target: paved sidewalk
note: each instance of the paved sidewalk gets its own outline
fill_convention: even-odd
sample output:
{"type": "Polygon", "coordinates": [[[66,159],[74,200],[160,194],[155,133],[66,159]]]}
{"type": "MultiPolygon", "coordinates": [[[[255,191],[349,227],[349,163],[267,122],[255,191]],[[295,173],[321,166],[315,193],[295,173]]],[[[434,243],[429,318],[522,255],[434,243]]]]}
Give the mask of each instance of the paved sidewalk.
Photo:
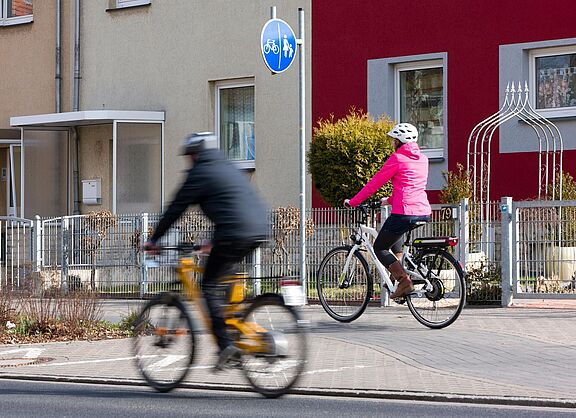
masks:
{"type": "MultiPolygon", "coordinates": [[[[370,306],[362,317],[352,323],[342,324],[330,319],[318,305],[303,308],[303,316],[310,321],[309,349],[309,365],[295,392],[316,394],[428,400],[576,407],[576,309],[494,308],[467,308],[454,324],[444,330],[431,330],[418,323],[405,307],[382,308],[370,306]]],[[[105,341],[56,343],[13,346],[0,346],[0,377],[114,383],[144,384],[134,366],[129,339],[105,341]]],[[[198,349],[198,362],[187,378],[185,386],[244,390],[249,389],[240,372],[232,371],[215,375],[210,370],[215,349],[208,335],[202,335],[198,349]]],[[[129,307],[129,302],[104,302],[104,317],[118,320],[136,306],[129,307]]]]}

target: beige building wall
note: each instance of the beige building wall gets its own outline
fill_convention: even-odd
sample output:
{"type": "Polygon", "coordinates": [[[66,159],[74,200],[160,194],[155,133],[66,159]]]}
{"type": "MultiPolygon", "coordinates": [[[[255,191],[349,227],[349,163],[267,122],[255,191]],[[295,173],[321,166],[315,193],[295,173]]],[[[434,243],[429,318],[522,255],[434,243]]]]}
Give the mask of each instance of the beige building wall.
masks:
{"type": "MultiPolygon", "coordinates": [[[[299,190],[298,57],[285,73],[273,75],[265,68],[260,49],[261,28],[270,17],[270,2],[258,0],[152,0],[149,6],[110,11],[106,11],[107,2],[83,1],[82,9],[80,110],[162,110],[166,112],[165,135],[165,200],[169,201],[181,180],[186,161],[177,154],[184,135],[192,131],[215,130],[215,83],[222,80],[253,79],[255,87],[255,125],[256,151],[255,170],[250,176],[272,207],[299,204],[299,190]]],[[[279,0],[274,2],[277,8],[277,17],[286,21],[298,35],[298,7],[304,8],[306,25],[307,95],[307,141],[311,138],[310,107],[311,78],[310,67],[310,0],[279,0]]],[[[100,170],[103,176],[107,169],[96,167],[107,162],[90,155],[89,149],[99,147],[96,135],[82,139],[81,176],[100,170]]],[[[308,207],[310,203],[310,181],[308,181],[308,207]]]]}
{"type": "MultiPolygon", "coordinates": [[[[56,1],[34,1],[33,6],[33,21],[30,23],[0,27],[0,54],[2,65],[2,77],[0,77],[0,91],[3,98],[0,102],[0,129],[10,128],[10,117],[55,112],[56,24],[56,1]]],[[[73,9],[70,4],[72,0],[61,0],[62,22],[61,32],[62,92],[62,111],[69,111],[72,79],[70,69],[72,64],[71,53],[71,32],[73,35],[73,9]]]]}
{"type": "MultiPolygon", "coordinates": [[[[90,180],[97,179],[101,179],[101,204],[89,205],[80,203],[80,213],[86,213],[93,211],[110,210],[112,206],[112,192],[111,188],[112,184],[111,177],[112,157],[111,153],[113,136],[112,125],[99,125],[101,126],[79,128],[79,135],[82,139],[79,142],[79,164],[80,170],[79,175],[80,179],[90,180]]],[[[82,200],[82,191],[80,191],[80,197],[82,200]]]]}
{"type": "MultiPolygon", "coordinates": [[[[28,23],[0,26],[0,60],[1,64],[0,91],[0,139],[5,141],[9,139],[19,141],[20,132],[11,128],[10,117],[55,112],[56,108],[56,1],[34,1],[33,6],[33,21],[28,23]]],[[[71,80],[68,70],[70,61],[70,41],[65,35],[72,27],[67,17],[71,14],[70,0],[62,0],[62,38],[61,42],[62,84],[62,110],[67,110],[70,93],[69,84],[71,80]]],[[[0,180],[0,215],[7,215],[6,190],[8,182],[0,180]]],[[[2,156],[1,168],[7,166],[6,157],[2,156]]],[[[19,170],[20,165],[17,160],[14,167],[19,170]]],[[[19,175],[16,181],[18,187],[19,175]]]]}

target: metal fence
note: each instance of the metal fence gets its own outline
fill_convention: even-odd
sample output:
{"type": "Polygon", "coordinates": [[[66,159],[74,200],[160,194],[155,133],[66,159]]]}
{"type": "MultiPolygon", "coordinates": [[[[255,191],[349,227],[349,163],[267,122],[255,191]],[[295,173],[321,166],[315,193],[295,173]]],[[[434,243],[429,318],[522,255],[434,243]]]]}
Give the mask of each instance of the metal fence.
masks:
{"type": "MultiPolygon", "coordinates": [[[[455,256],[465,265],[467,272],[467,303],[509,303],[510,297],[576,297],[576,202],[545,201],[515,202],[506,198],[480,208],[465,200],[458,205],[433,205],[432,222],[414,231],[414,237],[429,236],[458,236],[461,242],[455,249],[455,256]]],[[[142,297],[167,289],[176,278],[173,268],[176,254],[161,255],[157,267],[146,267],[140,247],[159,220],[159,214],[118,215],[102,212],[85,215],[31,220],[15,218],[0,218],[0,279],[3,286],[40,288],[63,287],[69,289],[94,289],[104,296],[119,297],[142,297]]],[[[241,268],[253,278],[250,283],[255,292],[278,291],[278,277],[300,276],[300,223],[299,210],[295,208],[280,208],[270,213],[270,240],[245,260],[241,268]]],[[[306,221],[307,296],[312,303],[317,299],[315,276],[323,256],[333,247],[346,244],[360,216],[357,211],[339,208],[309,209],[306,221]]],[[[200,213],[186,213],[169,231],[163,239],[166,244],[208,241],[211,235],[212,227],[208,219],[200,213]]],[[[387,208],[373,212],[370,221],[377,229],[388,215],[387,208]]],[[[375,277],[375,300],[380,296],[379,280],[375,277]]]]}
{"type": "Polygon", "coordinates": [[[530,298],[542,298],[543,296],[557,298],[569,298],[576,297],[576,201],[552,201],[536,202],[528,201],[524,202],[513,202],[510,213],[509,220],[512,227],[512,239],[517,243],[511,255],[511,281],[512,293],[515,297],[530,298]]]}

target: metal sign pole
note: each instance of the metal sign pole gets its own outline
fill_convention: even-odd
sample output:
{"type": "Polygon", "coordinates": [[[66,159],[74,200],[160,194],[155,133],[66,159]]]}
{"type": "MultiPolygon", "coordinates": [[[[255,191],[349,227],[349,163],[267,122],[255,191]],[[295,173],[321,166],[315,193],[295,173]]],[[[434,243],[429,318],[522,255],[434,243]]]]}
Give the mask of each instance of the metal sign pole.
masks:
{"type": "Polygon", "coordinates": [[[304,12],[303,8],[298,8],[299,39],[296,41],[299,46],[299,120],[300,170],[300,222],[301,252],[300,257],[302,284],[304,289],[305,303],[307,303],[307,285],[306,252],[306,209],[305,188],[306,182],[305,125],[305,63],[304,12]]]}
{"type": "Polygon", "coordinates": [[[276,74],[286,71],[295,59],[296,50],[299,49],[299,147],[300,173],[300,270],[302,286],[306,289],[307,276],[306,271],[306,193],[305,189],[306,177],[305,107],[306,100],[305,93],[305,66],[304,11],[303,7],[298,9],[299,36],[298,40],[291,27],[284,21],[276,18],[276,7],[272,6],[270,10],[271,18],[264,26],[262,30],[260,44],[262,54],[265,64],[272,74],[276,74]]]}

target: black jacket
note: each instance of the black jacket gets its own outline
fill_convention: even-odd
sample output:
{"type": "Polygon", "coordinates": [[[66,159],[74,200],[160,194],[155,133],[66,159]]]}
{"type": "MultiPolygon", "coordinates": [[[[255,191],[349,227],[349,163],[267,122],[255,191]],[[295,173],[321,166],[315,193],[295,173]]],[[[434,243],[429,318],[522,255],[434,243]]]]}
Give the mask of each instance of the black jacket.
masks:
{"type": "Polygon", "coordinates": [[[266,239],[268,232],[269,224],[267,207],[251,185],[247,176],[233,165],[218,149],[208,149],[200,152],[193,166],[188,172],[187,178],[159,222],[150,240],[156,242],[184,212],[190,204],[199,204],[204,214],[215,224],[214,241],[237,241],[266,239]]]}

